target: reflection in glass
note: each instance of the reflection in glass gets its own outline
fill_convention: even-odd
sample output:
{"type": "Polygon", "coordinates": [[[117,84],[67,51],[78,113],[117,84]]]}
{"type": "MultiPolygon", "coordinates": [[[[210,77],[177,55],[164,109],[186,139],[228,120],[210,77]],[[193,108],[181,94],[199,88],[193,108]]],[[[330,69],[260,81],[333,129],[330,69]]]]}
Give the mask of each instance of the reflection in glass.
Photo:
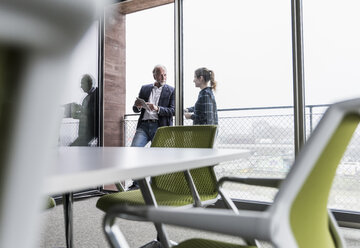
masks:
{"type": "Polygon", "coordinates": [[[98,102],[98,88],[94,86],[95,84],[95,80],[93,76],[89,74],[85,74],[81,80],[81,87],[83,91],[87,94],[83,100],[81,105],[76,103],[70,103],[71,113],[71,117],[74,119],[79,119],[78,136],[76,140],[70,146],[87,146],[96,145],[95,140],[98,136],[98,127],[96,117],[98,102]]]}
{"type": "Polygon", "coordinates": [[[65,94],[63,95],[62,104],[63,114],[60,129],[59,142],[59,146],[97,146],[99,132],[98,131],[99,99],[97,86],[98,70],[98,21],[95,21],[84,36],[73,52],[69,63],[70,71],[66,78],[64,74],[64,82],[67,85],[65,94]]]}

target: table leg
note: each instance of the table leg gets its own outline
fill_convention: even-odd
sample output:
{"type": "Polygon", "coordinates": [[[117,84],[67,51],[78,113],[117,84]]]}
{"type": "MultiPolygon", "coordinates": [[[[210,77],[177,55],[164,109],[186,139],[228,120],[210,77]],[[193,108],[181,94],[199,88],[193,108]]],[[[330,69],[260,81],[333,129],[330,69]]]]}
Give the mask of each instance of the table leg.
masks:
{"type": "Polygon", "coordinates": [[[63,209],[64,213],[65,229],[66,247],[68,248],[72,248],[73,246],[73,214],[72,210],[73,200],[73,193],[71,192],[72,193],[67,193],[63,194],[62,198],[63,200],[63,209]]]}

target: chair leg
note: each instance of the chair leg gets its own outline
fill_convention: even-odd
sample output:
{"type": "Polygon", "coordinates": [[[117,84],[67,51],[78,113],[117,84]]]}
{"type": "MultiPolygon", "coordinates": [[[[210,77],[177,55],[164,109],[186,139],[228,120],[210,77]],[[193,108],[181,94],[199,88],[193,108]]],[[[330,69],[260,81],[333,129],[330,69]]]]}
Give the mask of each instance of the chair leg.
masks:
{"type": "Polygon", "coordinates": [[[116,216],[115,215],[106,213],[105,215],[103,223],[105,235],[112,248],[130,248],[124,236],[120,230],[118,226],[115,225],[115,220],[116,216]]]}
{"type": "Polygon", "coordinates": [[[248,239],[244,239],[244,240],[246,244],[246,245],[260,247],[262,246],[259,246],[259,242],[258,241],[254,239],[250,240],[248,239]]]}
{"type": "MultiPolygon", "coordinates": [[[[233,210],[234,213],[238,215],[239,213],[239,212],[236,206],[228,195],[219,187],[218,186],[218,191],[222,198],[224,202],[226,207],[229,209],[233,210]]],[[[253,246],[260,247],[258,241],[254,239],[250,240],[244,239],[247,245],[253,246]]]]}
{"type": "Polygon", "coordinates": [[[119,192],[123,192],[126,191],[124,187],[121,183],[122,182],[119,182],[115,183],[115,185],[117,189],[119,192]]]}
{"type": "MultiPolygon", "coordinates": [[[[140,179],[142,180],[138,180],[139,185],[145,202],[147,205],[157,207],[157,203],[154,195],[149,182],[145,179],[140,179]]],[[[159,240],[164,247],[165,248],[170,248],[171,246],[170,242],[167,236],[164,225],[163,225],[159,223],[154,223],[156,229],[158,234],[159,240]]]]}
{"type": "Polygon", "coordinates": [[[171,244],[167,236],[167,233],[163,224],[160,224],[154,223],[155,227],[157,231],[158,235],[157,235],[159,239],[158,239],[164,248],[170,248],[171,246],[171,244]]]}

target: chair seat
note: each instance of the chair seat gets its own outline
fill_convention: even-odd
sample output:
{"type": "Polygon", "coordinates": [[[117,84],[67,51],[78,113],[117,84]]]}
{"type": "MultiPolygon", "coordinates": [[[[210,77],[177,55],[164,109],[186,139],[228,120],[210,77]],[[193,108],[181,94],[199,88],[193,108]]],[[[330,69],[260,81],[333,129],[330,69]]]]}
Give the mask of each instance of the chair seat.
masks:
{"type": "Polygon", "coordinates": [[[175,248],[194,248],[192,247],[201,248],[256,248],[256,246],[253,246],[239,245],[223,242],[210,240],[202,239],[189,239],[191,240],[187,240],[174,247],[175,248]]]}
{"type": "MultiPolygon", "coordinates": [[[[111,207],[117,204],[140,205],[145,205],[144,199],[143,199],[141,191],[139,190],[134,190],[130,191],[114,193],[103,196],[97,201],[96,207],[106,212],[111,207]]],[[[189,205],[193,204],[193,199],[191,194],[180,194],[167,191],[156,188],[152,188],[158,205],[165,206],[182,206],[189,205]]],[[[202,201],[208,201],[206,200],[216,199],[217,195],[217,191],[216,193],[209,195],[201,194],[200,197],[202,201]]]]}

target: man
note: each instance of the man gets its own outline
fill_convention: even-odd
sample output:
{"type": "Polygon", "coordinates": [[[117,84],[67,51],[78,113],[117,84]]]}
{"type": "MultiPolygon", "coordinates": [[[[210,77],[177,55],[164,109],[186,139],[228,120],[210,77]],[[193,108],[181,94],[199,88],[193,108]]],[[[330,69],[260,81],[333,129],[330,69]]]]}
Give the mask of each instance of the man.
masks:
{"type": "Polygon", "coordinates": [[[167,74],[166,68],[162,65],[156,65],[153,70],[153,76],[156,81],[152,84],[142,85],[138,98],[135,102],[132,110],[136,113],[141,112],[138,122],[136,132],[131,145],[137,147],[143,147],[150,141],[152,141],[158,127],[165,126],[171,126],[173,123],[173,117],[175,113],[175,92],[173,87],[166,84],[167,74]],[[143,105],[145,101],[145,105],[143,105]]]}
{"type": "Polygon", "coordinates": [[[72,117],[75,119],[79,119],[78,138],[70,146],[88,146],[90,142],[93,139],[98,137],[98,124],[96,119],[96,115],[98,112],[98,101],[97,103],[98,95],[98,91],[96,87],[94,87],[95,80],[90,74],[84,74],[81,80],[81,88],[87,95],[83,100],[81,105],[75,104],[72,105],[72,117]]]}
{"type": "MultiPolygon", "coordinates": [[[[136,132],[132,142],[131,146],[136,147],[143,147],[150,141],[152,141],[155,135],[157,128],[163,126],[171,126],[173,123],[173,117],[175,113],[175,94],[174,87],[166,85],[167,71],[163,65],[156,65],[153,70],[153,76],[156,81],[152,84],[142,85],[139,95],[133,106],[133,111],[137,113],[141,112],[137,125],[136,132]]],[[[139,188],[138,182],[134,181],[132,185],[127,189],[132,190],[139,188]]]]}

